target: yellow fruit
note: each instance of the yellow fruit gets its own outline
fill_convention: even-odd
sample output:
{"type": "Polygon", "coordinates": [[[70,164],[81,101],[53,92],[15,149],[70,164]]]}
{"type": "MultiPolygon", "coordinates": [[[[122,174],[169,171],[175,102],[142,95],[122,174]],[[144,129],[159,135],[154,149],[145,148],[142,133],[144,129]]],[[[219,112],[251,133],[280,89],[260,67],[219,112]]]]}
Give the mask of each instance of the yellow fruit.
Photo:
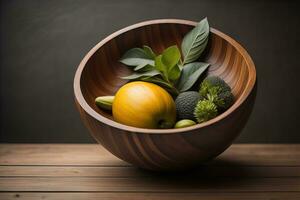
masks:
{"type": "Polygon", "coordinates": [[[171,128],[174,126],[176,119],[176,111],[175,104],[172,98],[169,93],[159,86],[152,83],[145,82],[139,81],[134,81],[136,82],[131,82],[121,87],[116,94],[113,103],[113,116],[116,121],[123,124],[136,127],[143,128],[171,128]]]}

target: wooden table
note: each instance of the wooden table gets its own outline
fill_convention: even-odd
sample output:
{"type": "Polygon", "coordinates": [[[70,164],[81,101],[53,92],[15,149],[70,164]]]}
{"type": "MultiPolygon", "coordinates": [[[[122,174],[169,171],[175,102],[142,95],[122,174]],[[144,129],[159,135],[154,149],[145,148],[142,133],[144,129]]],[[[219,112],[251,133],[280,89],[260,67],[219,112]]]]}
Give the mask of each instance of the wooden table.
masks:
{"type": "Polygon", "coordinates": [[[215,160],[194,170],[186,172],[168,173],[150,172],[133,167],[110,154],[99,145],[89,144],[0,144],[0,199],[73,199],[115,199],[133,200],[140,199],[146,200],[153,199],[167,200],[182,199],[204,199],[208,200],[215,199],[284,199],[288,200],[295,199],[300,199],[300,145],[266,144],[237,144],[232,146],[224,153],[215,160]]]}

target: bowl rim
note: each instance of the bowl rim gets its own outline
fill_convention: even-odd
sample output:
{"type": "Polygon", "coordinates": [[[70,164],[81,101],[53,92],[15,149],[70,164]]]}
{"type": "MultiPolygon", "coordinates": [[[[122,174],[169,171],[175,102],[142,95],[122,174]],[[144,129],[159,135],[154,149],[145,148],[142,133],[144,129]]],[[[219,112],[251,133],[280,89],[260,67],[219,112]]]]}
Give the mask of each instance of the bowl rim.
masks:
{"type": "Polygon", "coordinates": [[[187,132],[206,127],[220,121],[228,116],[238,108],[247,98],[250,94],[255,84],[256,80],[256,71],[255,66],[250,56],[246,50],[237,42],[234,39],[218,30],[211,27],[209,31],[223,38],[237,49],[240,53],[244,59],[247,65],[249,72],[249,78],[247,83],[245,89],[240,96],[234,103],[231,107],[221,114],[214,118],[208,121],[192,126],[183,128],[175,129],[153,129],[139,128],[125,125],[105,117],[101,115],[89,106],[84,97],[81,90],[81,75],[84,68],[89,59],[92,57],[95,52],[112,39],[126,32],[145,26],[157,24],[178,24],[194,26],[198,23],[197,22],[188,20],[178,19],[155,19],[141,22],[128,26],[117,31],[109,35],[93,47],[84,57],[80,63],[76,71],[74,79],[74,92],[76,100],[84,111],[89,115],[98,121],[105,124],[121,130],[126,131],[138,133],[157,134],[173,134],[187,132]]]}

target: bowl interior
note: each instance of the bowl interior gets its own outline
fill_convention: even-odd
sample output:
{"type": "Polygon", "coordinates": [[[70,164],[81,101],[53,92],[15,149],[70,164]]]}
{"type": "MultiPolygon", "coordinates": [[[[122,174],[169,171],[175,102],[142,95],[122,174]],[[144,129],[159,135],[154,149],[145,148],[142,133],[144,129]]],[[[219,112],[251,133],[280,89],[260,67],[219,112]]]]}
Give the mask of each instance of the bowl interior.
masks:
{"type": "MultiPolygon", "coordinates": [[[[128,49],[135,47],[142,47],[144,44],[150,46],[156,53],[160,53],[166,48],[175,44],[179,47],[184,36],[187,32],[193,28],[193,24],[167,23],[160,23],[158,24],[150,24],[127,30],[110,38],[104,43],[92,54],[88,57],[81,74],[80,81],[80,86],[83,97],[89,106],[102,116],[112,119],[111,115],[101,110],[95,105],[94,100],[97,96],[113,95],[126,81],[119,77],[131,74],[130,69],[118,61],[128,49]]],[[[242,55],[240,50],[230,41],[217,31],[212,28],[208,47],[200,60],[211,64],[208,71],[208,75],[215,75],[219,76],[227,82],[231,87],[236,100],[241,99],[244,91],[249,83],[249,67],[244,55],[242,55]]]]}

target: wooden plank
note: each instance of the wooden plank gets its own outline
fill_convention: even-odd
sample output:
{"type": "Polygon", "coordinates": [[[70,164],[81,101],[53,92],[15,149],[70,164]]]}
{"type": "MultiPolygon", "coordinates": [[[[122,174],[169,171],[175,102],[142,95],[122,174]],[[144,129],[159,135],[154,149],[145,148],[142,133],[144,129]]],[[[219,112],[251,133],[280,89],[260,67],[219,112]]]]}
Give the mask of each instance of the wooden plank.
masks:
{"type": "Polygon", "coordinates": [[[276,199],[300,199],[300,145],[263,145],[257,144],[253,145],[245,144],[234,145],[217,159],[198,168],[187,172],[168,173],[150,172],[133,167],[113,156],[99,145],[49,144],[17,144],[0,144],[0,199],[104,199],[160,199],[164,200],[183,199],[276,199]]]}
{"type": "MultiPolygon", "coordinates": [[[[0,165],[69,165],[104,166],[128,166],[128,164],[115,157],[105,150],[101,145],[93,144],[0,144],[0,165]]],[[[300,144],[294,144],[290,145],[284,144],[234,144],[213,162],[219,165],[236,165],[259,166],[300,166],[300,144]]]]}
{"type": "Polygon", "coordinates": [[[26,200],[40,200],[44,199],[59,200],[93,200],[97,199],[106,200],[142,200],[177,200],[179,199],[184,200],[199,200],[203,199],[208,200],[241,200],[239,199],[248,200],[272,200],[300,200],[300,193],[297,192],[293,193],[278,192],[250,193],[24,193],[20,193],[0,193],[0,199],[11,200],[19,199],[26,200]]]}
{"type": "Polygon", "coordinates": [[[75,166],[76,167],[70,166],[0,166],[0,176],[11,177],[21,176],[26,177],[143,177],[159,175],[170,176],[174,175],[178,176],[183,175],[181,176],[200,177],[198,178],[205,177],[300,177],[300,167],[264,166],[220,166],[211,164],[213,165],[203,166],[188,172],[182,172],[181,175],[178,171],[176,174],[172,173],[167,174],[167,173],[152,172],[128,166],[129,167],[105,167],[91,166],[87,167],[75,166]]]}
{"type": "Polygon", "coordinates": [[[190,192],[276,192],[300,192],[300,178],[238,178],[240,177],[232,178],[203,178],[199,179],[191,177],[174,177],[152,176],[153,177],[107,178],[74,177],[52,177],[44,178],[32,177],[0,178],[0,191],[26,191],[30,192],[34,191],[47,192],[45,191],[62,192],[70,192],[74,191],[79,192],[131,192],[190,192]]]}
{"type": "Polygon", "coordinates": [[[100,145],[94,144],[0,144],[0,165],[119,165],[129,165],[125,162],[113,156],[100,145]]]}

